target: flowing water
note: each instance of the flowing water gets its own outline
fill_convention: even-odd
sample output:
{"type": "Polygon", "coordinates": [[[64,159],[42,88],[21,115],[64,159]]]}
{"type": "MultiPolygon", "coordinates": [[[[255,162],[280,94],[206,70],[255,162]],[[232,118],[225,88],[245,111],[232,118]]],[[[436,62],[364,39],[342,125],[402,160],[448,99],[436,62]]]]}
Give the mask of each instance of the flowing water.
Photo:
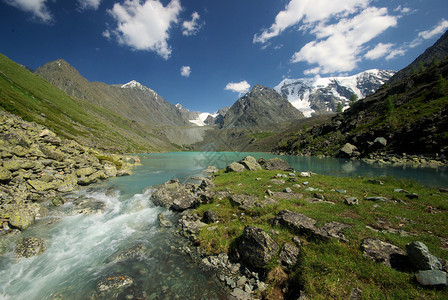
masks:
{"type": "MultiPolygon", "coordinates": [[[[226,293],[217,281],[216,277],[201,270],[189,257],[178,250],[183,246],[183,239],[159,228],[157,221],[157,214],[162,213],[175,222],[177,215],[163,208],[155,207],[149,200],[151,189],[142,190],[149,186],[153,186],[174,178],[184,181],[192,180],[196,176],[200,176],[203,169],[212,164],[221,168],[248,155],[270,158],[275,155],[252,153],[242,153],[189,152],[185,153],[150,154],[141,156],[142,166],[133,170],[134,176],[115,178],[96,186],[84,189],[69,196],[74,199],[92,199],[105,204],[98,214],[77,214],[74,205],[69,202],[59,208],[51,209],[48,216],[38,221],[32,228],[21,233],[1,240],[0,249],[4,253],[0,258],[0,299],[87,299],[95,294],[99,280],[116,276],[130,276],[134,281],[134,285],[118,297],[126,299],[138,298],[157,299],[226,299],[226,293]],[[13,251],[17,239],[27,236],[38,236],[46,241],[47,249],[42,255],[17,260],[13,251]],[[137,254],[126,260],[120,259],[118,255],[131,248],[138,249],[137,254]]],[[[403,168],[383,167],[350,161],[326,158],[281,156],[286,160],[298,171],[310,170],[317,173],[341,176],[392,176],[413,179],[427,185],[447,187],[448,179],[447,169],[403,168]]]]}

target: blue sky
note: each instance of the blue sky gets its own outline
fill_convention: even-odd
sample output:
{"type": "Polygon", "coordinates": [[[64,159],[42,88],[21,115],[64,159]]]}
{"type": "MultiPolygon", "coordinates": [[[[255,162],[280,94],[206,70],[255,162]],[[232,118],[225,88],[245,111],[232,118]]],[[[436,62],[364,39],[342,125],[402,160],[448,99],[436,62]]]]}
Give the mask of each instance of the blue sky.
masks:
{"type": "Polygon", "coordinates": [[[407,65],[432,44],[448,29],[448,0],[412,0],[408,1],[354,0],[168,0],[0,0],[0,52],[15,61],[35,69],[49,61],[62,58],[67,61],[89,80],[117,84],[136,80],[153,89],[173,105],[179,102],[189,109],[211,112],[234,103],[241,95],[256,84],[274,87],[283,79],[335,75],[351,75],[372,68],[399,70],[407,65]]]}

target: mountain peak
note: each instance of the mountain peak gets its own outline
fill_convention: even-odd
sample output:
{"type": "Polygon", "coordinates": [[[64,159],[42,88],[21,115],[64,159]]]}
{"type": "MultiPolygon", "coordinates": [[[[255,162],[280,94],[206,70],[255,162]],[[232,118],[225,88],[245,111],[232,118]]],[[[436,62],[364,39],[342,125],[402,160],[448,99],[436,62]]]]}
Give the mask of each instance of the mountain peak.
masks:
{"type": "Polygon", "coordinates": [[[135,80],[131,80],[131,81],[122,85],[121,84],[121,88],[136,88],[142,90],[147,90],[148,88],[143,85],[135,80]]]}

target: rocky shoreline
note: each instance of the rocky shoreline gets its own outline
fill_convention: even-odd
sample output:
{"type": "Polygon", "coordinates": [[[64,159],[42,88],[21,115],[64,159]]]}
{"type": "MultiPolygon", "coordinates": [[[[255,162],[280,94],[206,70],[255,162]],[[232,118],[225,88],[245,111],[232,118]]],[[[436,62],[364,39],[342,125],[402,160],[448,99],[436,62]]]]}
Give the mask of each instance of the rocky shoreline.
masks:
{"type": "Polygon", "coordinates": [[[139,159],[128,156],[101,153],[93,149],[83,146],[72,140],[61,139],[53,132],[41,125],[29,122],[9,113],[0,110],[0,236],[7,234],[15,230],[23,230],[31,226],[35,220],[45,216],[49,205],[57,206],[63,203],[62,196],[79,188],[112,177],[130,175],[132,166],[139,163],[139,159]]]}

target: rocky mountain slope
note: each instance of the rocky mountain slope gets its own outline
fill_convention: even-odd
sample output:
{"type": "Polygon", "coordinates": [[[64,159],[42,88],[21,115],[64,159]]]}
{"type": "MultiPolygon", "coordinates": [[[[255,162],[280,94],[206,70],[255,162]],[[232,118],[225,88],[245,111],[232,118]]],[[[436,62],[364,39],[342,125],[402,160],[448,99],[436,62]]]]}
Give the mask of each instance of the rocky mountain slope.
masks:
{"type": "Polygon", "coordinates": [[[315,155],[321,154],[345,157],[366,157],[375,158],[377,154],[405,157],[410,154],[418,154],[442,161],[448,159],[448,91],[447,87],[448,69],[448,60],[444,60],[402,80],[393,82],[382,88],[378,92],[359,101],[343,113],[338,114],[326,123],[310,128],[305,128],[287,135],[273,151],[279,153],[315,155]]]}
{"type": "MultiPolygon", "coordinates": [[[[164,136],[156,136],[148,126],[133,121],[109,110],[86,101],[78,97],[71,97],[41,77],[34,74],[0,54],[0,109],[5,110],[20,116],[27,121],[32,121],[44,125],[62,137],[75,140],[81,144],[114,152],[145,152],[166,150],[175,148],[164,136]]],[[[61,76],[60,83],[64,82],[74,95],[81,96],[76,92],[86,85],[78,84],[73,80],[65,79],[61,76]]],[[[60,62],[62,67],[66,67],[69,71],[74,73],[73,77],[82,81],[82,77],[76,75],[76,70],[72,69],[60,62]]],[[[117,92],[128,93],[127,89],[115,88],[117,92]]],[[[55,62],[55,68],[59,68],[58,62],[55,62]]]]}
{"type": "Polygon", "coordinates": [[[220,129],[233,128],[258,128],[262,129],[267,127],[271,124],[302,118],[304,117],[302,113],[293,107],[287,100],[283,98],[274,90],[257,84],[253,89],[233,104],[226,113],[219,125],[220,129]]]}
{"type": "Polygon", "coordinates": [[[434,45],[425,50],[425,52],[418,57],[409,65],[395,74],[390,80],[389,83],[394,83],[398,81],[402,80],[407,77],[416,72],[421,72],[420,68],[426,68],[430,66],[434,61],[441,61],[446,59],[448,55],[448,31],[444,33],[434,45]]]}
{"type": "Polygon", "coordinates": [[[175,106],[165,100],[153,90],[133,80],[125,84],[117,85],[109,85],[99,82],[90,82],[79,74],[79,72],[64,60],[58,59],[38,68],[35,73],[44,78],[70,95],[87,101],[93,104],[107,109],[127,119],[132,120],[144,125],[150,125],[157,126],[161,125],[180,126],[184,126],[189,124],[188,120],[179,111],[175,106]]]}
{"type": "Polygon", "coordinates": [[[363,98],[368,95],[372,94],[388,80],[394,75],[395,71],[372,69],[374,70],[368,70],[352,76],[346,77],[308,78],[296,79],[285,79],[278,84],[274,89],[298,109],[303,112],[305,116],[309,117],[313,114],[326,114],[336,112],[339,102],[345,108],[349,107],[350,99],[354,94],[359,99],[363,98]]]}

